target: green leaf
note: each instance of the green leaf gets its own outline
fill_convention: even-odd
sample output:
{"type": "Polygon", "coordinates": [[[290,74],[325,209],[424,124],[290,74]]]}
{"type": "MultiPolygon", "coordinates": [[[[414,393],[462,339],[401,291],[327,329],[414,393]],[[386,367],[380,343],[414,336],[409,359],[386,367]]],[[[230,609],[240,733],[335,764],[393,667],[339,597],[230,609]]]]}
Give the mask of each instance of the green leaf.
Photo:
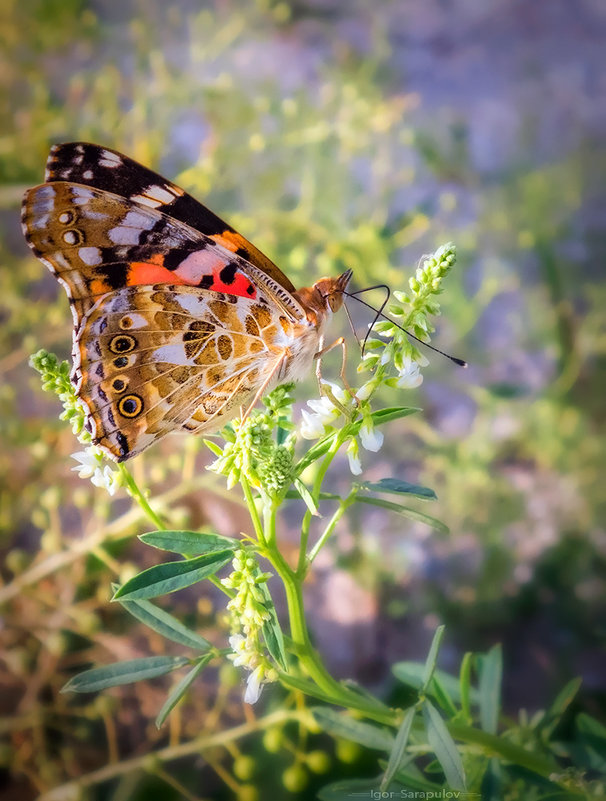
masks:
{"type": "Polygon", "coordinates": [[[356,742],[368,748],[388,752],[393,748],[394,738],[390,732],[368,723],[357,720],[345,714],[323,707],[315,707],[311,710],[317,722],[322,729],[333,736],[356,742]]]}
{"type": "Polygon", "coordinates": [[[604,725],[594,718],[585,713],[580,713],[576,718],[575,722],[576,726],[581,733],[589,736],[597,742],[603,743],[603,749],[606,750],[606,728],[604,725]]]}
{"type": "Polygon", "coordinates": [[[203,657],[178,683],[173,689],[161,709],[155,721],[157,729],[162,726],[167,717],[185,694],[197,676],[201,673],[204,668],[211,660],[214,656],[209,654],[203,657]]]}
{"type": "Polygon", "coordinates": [[[445,630],[445,626],[441,625],[435,631],[425,664],[423,672],[421,692],[426,692],[435,670],[439,650],[445,630]]]}
{"type": "MultiPolygon", "coordinates": [[[[421,692],[423,685],[423,677],[425,669],[425,664],[417,662],[405,661],[396,663],[392,667],[392,671],[397,678],[403,683],[410,686],[421,692]]],[[[428,688],[428,694],[434,694],[434,681],[437,679],[445,692],[456,702],[460,702],[461,698],[459,683],[457,679],[453,676],[440,669],[434,669],[433,679],[428,688]]],[[[474,688],[470,688],[470,695],[472,703],[477,703],[479,697],[478,693],[474,688]]]]}
{"type": "Polygon", "coordinates": [[[394,745],[389,758],[387,767],[380,786],[381,792],[389,790],[390,785],[403,760],[409,737],[412,724],[417,710],[416,706],[412,706],[406,712],[395,739],[394,745]]]}
{"type": "Polygon", "coordinates": [[[465,718],[469,723],[471,720],[471,694],[474,690],[471,686],[471,665],[473,656],[471,652],[466,652],[462,660],[460,670],[459,680],[460,700],[462,712],[465,718]]]}
{"type": "Polygon", "coordinates": [[[205,638],[190,630],[176,618],[164,610],[145,600],[125,600],[120,597],[119,601],[128,612],[141,622],[164,637],[175,642],[200,651],[206,651],[213,646],[205,638]]]}
{"type": "Polygon", "coordinates": [[[150,598],[175,591],[190,586],[207,577],[213,575],[233,558],[233,549],[214,552],[190,559],[156,565],[138,574],[121,586],[112,600],[126,599],[131,600],[137,600],[150,598]]]}
{"type": "Polygon", "coordinates": [[[436,530],[446,534],[449,534],[449,528],[443,523],[435,518],[405,506],[381,499],[372,497],[358,496],[355,497],[355,502],[363,503],[384,508],[409,518],[426,524],[436,530]]]}
{"type": "Polygon", "coordinates": [[[154,531],[139,535],[139,539],[144,543],[159,549],[187,556],[196,556],[202,554],[224,550],[228,548],[236,549],[241,547],[241,541],[211,533],[178,530],[168,531],[154,531]]]}
{"type": "Polygon", "coordinates": [[[130,660],[88,670],[78,674],[70,679],[63,687],[61,692],[76,692],[81,693],[98,691],[111,687],[130,683],[163,675],[189,663],[189,659],[185,657],[155,656],[130,660]]]}
{"type": "Polygon", "coordinates": [[[262,629],[263,636],[268,650],[274,661],[286,671],[288,670],[288,665],[283,635],[272,598],[266,582],[257,585],[264,597],[264,605],[271,617],[264,622],[262,629]]]}
{"type": "Polygon", "coordinates": [[[482,729],[492,734],[496,734],[500,709],[500,697],[502,674],[502,649],[498,643],[485,655],[481,657],[480,667],[479,686],[480,722],[482,729]]]}
{"type": "MultiPolygon", "coordinates": [[[[371,417],[375,425],[379,425],[414,414],[423,410],[416,407],[389,407],[372,413],[371,417]]],[[[358,421],[360,428],[363,420],[358,421]]]]}
{"type": "Polygon", "coordinates": [[[364,482],[360,485],[360,489],[377,492],[400,494],[408,494],[423,499],[429,499],[434,500],[438,498],[432,489],[413,484],[394,478],[384,478],[376,482],[364,482]]]}
{"type": "Polygon", "coordinates": [[[299,495],[306,505],[310,513],[315,516],[319,516],[318,508],[310,492],[301,480],[295,477],[293,483],[299,495]]]}
{"type": "MultiPolygon", "coordinates": [[[[379,787],[381,779],[379,777],[367,779],[349,779],[337,781],[325,786],[318,791],[317,798],[321,801],[351,801],[356,797],[361,799],[379,797],[378,795],[372,795],[379,792],[379,787]]],[[[394,798],[399,797],[399,793],[400,787],[397,787],[398,795],[393,795],[394,798]]]]}
{"type": "Polygon", "coordinates": [[[466,789],[464,771],[462,761],[453,739],[438,711],[428,699],[423,704],[423,711],[426,725],[429,744],[443,769],[446,780],[450,788],[463,791],[466,789]]]}
{"type": "Polygon", "coordinates": [[[333,431],[315,443],[299,461],[295,468],[296,474],[300,475],[304,470],[329,451],[338,432],[337,431],[333,431]]]}
{"type": "Polygon", "coordinates": [[[549,734],[554,730],[566,710],[572,702],[579,690],[582,684],[582,679],[578,677],[569,681],[558,694],[547,712],[545,717],[540,726],[542,730],[549,734]]]}

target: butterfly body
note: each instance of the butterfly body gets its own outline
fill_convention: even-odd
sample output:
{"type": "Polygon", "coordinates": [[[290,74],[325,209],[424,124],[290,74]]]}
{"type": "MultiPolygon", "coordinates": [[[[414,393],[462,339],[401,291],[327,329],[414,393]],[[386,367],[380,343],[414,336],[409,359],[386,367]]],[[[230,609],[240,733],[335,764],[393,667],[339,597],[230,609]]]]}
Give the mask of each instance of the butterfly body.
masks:
{"type": "Polygon", "coordinates": [[[287,277],[248,241],[178,187],[117,152],[85,143],[68,143],[51,149],[45,183],[28,191],[24,197],[22,219],[25,237],[36,255],[50,268],[67,292],[74,320],[72,381],[88,415],[86,424],[95,442],[118,462],[131,457],[172,431],[214,432],[278,383],[302,378],[309,373],[315,356],[322,348],[326,322],[340,305],[351,274],[323,279],[298,292],[287,277]]]}

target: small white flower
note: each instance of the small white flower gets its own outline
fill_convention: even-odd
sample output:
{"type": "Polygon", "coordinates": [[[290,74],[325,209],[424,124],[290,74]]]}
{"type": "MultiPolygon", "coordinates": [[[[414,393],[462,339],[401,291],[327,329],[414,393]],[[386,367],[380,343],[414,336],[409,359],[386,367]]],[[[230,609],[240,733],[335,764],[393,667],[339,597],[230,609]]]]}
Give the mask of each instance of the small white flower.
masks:
{"type": "Polygon", "coordinates": [[[372,420],[368,420],[363,423],[360,429],[359,435],[362,446],[367,450],[374,452],[377,452],[382,446],[384,439],[383,433],[376,430],[372,424],[372,420]]]}
{"type": "MultiPolygon", "coordinates": [[[[300,428],[300,432],[303,437],[307,439],[317,439],[324,435],[326,426],[332,424],[337,417],[341,414],[341,410],[334,404],[332,398],[324,394],[321,398],[308,400],[307,403],[313,413],[311,413],[306,410],[302,410],[302,424],[300,428]]],[[[343,389],[332,382],[322,381],[322,385],[329,388],[332,395],[337,402],[345,405],[348,401],[348,397],[343,389]]]]}
{"type": "Polygon", "coordinates": [[[94,486],[105,488],[109,494],[113,496],[120,483],[120,475],[118,471],[108,465],[103,465],[104,456],[102,451],[91,445],[86,450],[72,454],[72,456],[79,464],[71,469],[77,471],[80,478],[84,479],[89,478],[94,486]]]}
{"type": "Polygon", "coordinates": [[[72,471],[77,471],[80,478],[91,478],[99,468],[100,464],[100,460],[94,448],[89,448],[85,451],[82,451],[72,454],[72,458],[79,462],[78,466],[72,467],[72,471]]]}
{"type": "Polygon", "coordinates": [[[303,422],[300,427],[301,436],[306,439],[317,439],[323,436],[325,431],[325,425],[319,415],[310,413],[303,409],[301,413],[303,422]]]}
{"type": "Polygon", "coordinates": [[[262,683],[264,676],[264,670],[262,666],[260,666],[250,673],[247,680],[247,685],[244,697],[244,702],[250,704],[255,704],[258,700],[261,694],[263,684],[262,683]]]}
{"type": "Polygon", "coordinates": [[[358,400],[363,401],[367,400],[370,396],[376,389],[376,382],[372,379],[363,384],[355,393],[355,395],[358,400]]]}
{"type": "Polygon", "coordinates": [[[360,475],[362,472],[361,461],[360,463],[358,443],[353,438],[347,449],[346,454],[348,459],[350,471],[354,475],[360,475]]]}
{"type": "Polygon", "coordinates": [[[399,372],[399,377],[396,383],[397,387],[406,389],[418,387],[423,382],[423,377],[419,369],[419,364],[416,362],[408,361],[399,372]]]}

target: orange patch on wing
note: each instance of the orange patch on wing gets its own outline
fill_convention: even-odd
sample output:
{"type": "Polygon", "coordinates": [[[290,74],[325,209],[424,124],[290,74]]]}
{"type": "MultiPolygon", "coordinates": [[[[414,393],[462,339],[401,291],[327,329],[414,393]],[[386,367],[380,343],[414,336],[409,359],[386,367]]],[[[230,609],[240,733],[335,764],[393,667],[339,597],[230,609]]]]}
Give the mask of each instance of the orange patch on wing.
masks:
{"type": "Polygon", "coordinates": [[[159,264],[155,264],[148,262],[133,262],[129,264],[129,271],[127,281],[127,286],[140,285],[148,285],[160,283],[173,284],[187,284],[188,282],[175,272],[167,269],[159,264]]]}
{"type": "Polygon", "coordinates": [[[235,252],[239,249],[249,250],[248,249],[250,245],[246,239],[236,232],[226,230],[221,234],[214,235],[209,238],[211,238],[220,245],[230,251],[235,252]]]}
{"type": "Polygon", "coordinates": [[[90,282],[89,287],[90,293],[92,296],[101,295],[111,291],[110,285],[101,279],[94,279],[90,282]]]}

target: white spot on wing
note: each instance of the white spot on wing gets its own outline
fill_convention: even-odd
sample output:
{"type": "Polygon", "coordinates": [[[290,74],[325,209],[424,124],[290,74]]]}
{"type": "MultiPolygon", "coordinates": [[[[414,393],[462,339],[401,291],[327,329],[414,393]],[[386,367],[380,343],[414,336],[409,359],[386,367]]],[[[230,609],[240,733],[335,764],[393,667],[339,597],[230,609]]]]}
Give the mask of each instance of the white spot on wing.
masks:
{"type": "Polygon", "coordinates": [[[82,175],[85,180],[91,180],[93,177],[93,171],[89,169],[89,170],[84,171],[82,175]]]}
{"type": "Polygon", "coordinates": [[[63,233],[63,239],[67,244],[72,245],[77,243],[78,237],[74,230],[68,230],[63,233]]]}
{"type": "Polygon", "coordinates": [[[90,266],[96,265],[101,262],[101,252],[99,248],[93,247],[85,247],[79,249],[78,253],[81,260],[86,264],[90,266]]]}
{"type": "Polygon", "coordinates": [[[183,347],[182,345],[173,345],[168,345],[162,346],[155,350],[153,356],[153,360],[157,362],[166,362],[177,365],[188,365],[195,366],[195,361],[186,359],[183,347]]]}
{"type": "Polygon", "coordinates": [[[133,196],[132,200],[141,204],[152,208],[156,208],[162,205],[172,203],[179,194],[184,194],[180,190],[178,192],[168,188],[157,185],[149,185],[141,194],[133,196]]]}
{"type": "Polygon", "coordinates": [[[115,168],[121,166],[123,162],[121,157],[116,154],[104,149],[100,152],[99,165],[110,168],[115,168]]]}

